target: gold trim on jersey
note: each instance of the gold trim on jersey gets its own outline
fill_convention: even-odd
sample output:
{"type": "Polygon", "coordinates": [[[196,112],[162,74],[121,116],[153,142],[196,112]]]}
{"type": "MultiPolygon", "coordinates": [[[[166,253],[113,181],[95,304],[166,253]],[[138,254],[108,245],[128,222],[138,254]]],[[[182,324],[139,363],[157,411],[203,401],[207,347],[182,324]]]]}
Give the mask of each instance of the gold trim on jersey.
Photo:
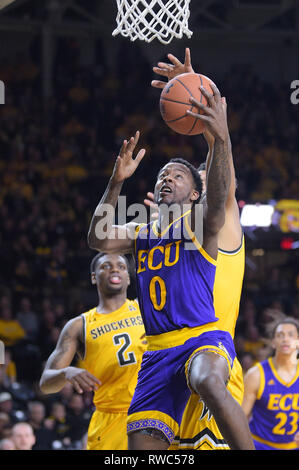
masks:
{"type": "Polygon", "coordinates": [[[272,357],[268,359],[268,362],[272,371],[273,374],[278,381],[283,385],[287,387],[289,387],[293,385],[298,379],[299,375],[299,362],[298,360],[296,374],[290,382],[285,382],[278,374],[273,362],[273,358],[272,357]]]}
{"type": "Polygon", "coordinates": [[[87,331],[86,324],[86,317],[83,312],[81,315],[81,316],[83,320],[83,334],[84,350],[84,354],[82,356],[81,360],[84,361],[85,361],[86,357],[86,329],[87,331]]]}
{"type": "Polygon", "coordinates": [[[264,370],[261,364],[259,363],[256,364],[260,372],[260,382],[257,394],[257,399],[261,399],[261,397],[263,393],[265,386],[265,377],[264,370]]]}
{"type": "Polygon", "coordinates": [[[283,450],[287,450],[298,449],[297,443],[293,441],[289,443],[277,443],[268,441],[257,436],[253,434],[252,433],[252,438],[256,441],[274,448],[283,450]]]}
{"type": "Polygon", "coordinates": [[[152,351],[157,350],[166,349],[171,347],[175,347],[183,344],[189,339],[200,335],[205,332],[217,330],[217,322],[213,322],[191,328],[186,327],[179,330],[175,330],[157,335],[152,335],[146,336],[146,338],[148,345],[147,349],[152,351]]]}
{"type": "Polygon", "coordinates": [[[224,250],[220,248],[218,248],[218,252],[219,252],[224,255],[230,256],[234,256],[238,254],[239,254],[243,247],[244,241],[245,243],[245,238],[244,234],[242,234],[241,243],[239,247],[235,250],[231,250],[231,251],[224,250]]]}
{"type": "Polygon", "coordinates": [[[213,259],[204,249],[197,239],[189,224],[189,223],[187,216],[184,220],[187,231],[191,240],[194,244],[198,250],[206,260],[215,266],[217,266],[217,260],[213,259]]]}
{"type": "Polygon", "coordinates": [[[136,253],[136,246],[138,235],[141,229],[147,225],[144,223],[142,223],[136,226],[138,227],[135,228],[134,245],[134,253],[136,253]]]}
{"type": "Polygon", "coordinates": [[[158,429],[163,433],[170,443],[172,442],[179,430],[179,426],[177,422],[170,416],[160,411],[154,410],[146,410],[144,411],[136,412],[128,415],[127,422],[127,434],[144,429],[151,428],[158,429]]]}
{"type": "Polygon", "coordinates": [[[173,224],[182,218],[186,215],[191,212],[191,209],[190,209],[184,213],[180,216],[174,220],[160,233],[158,232],[157,227],[158,220],[155,220],[152,226],[152,229],[154,233],[157,237],[163,237],[165,234],[170,228],[173,224]]]}

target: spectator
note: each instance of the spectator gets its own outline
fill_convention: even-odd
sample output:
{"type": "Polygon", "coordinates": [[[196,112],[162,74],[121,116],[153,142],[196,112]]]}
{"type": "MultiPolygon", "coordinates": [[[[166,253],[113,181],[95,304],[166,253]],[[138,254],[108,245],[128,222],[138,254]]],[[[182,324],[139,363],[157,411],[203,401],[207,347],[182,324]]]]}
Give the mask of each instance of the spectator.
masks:
{"type": "Polygon", "coordinates": [[[84,403],[83,396],[76,393],[74,393],[70,399],[68,406],[68,420],[70,424],[71,428],[70,437],[72,442],[77,444],[83,437],[86,432],[87,432],[91,416],[91,409],[87,410],[84,403]]]}
{"type": "Polygon", "coordinates": [[[243,353],[240,357],[240,362],[242,366],[243,372],[243,376],[246,372],[246,371],[250,369],[256,362],[254,357],[252,353],[248,352],[249,353],[243,353]]]}
{"type": "Polygon", "coordinates": [[[10,417],[8,413],[2,412],[0,410],[0,439],[4,439],[7,435],[7,431],[10,427],[11,425],[11,421],[10,417]]]}
{"type": "Polygon", "coordinates": [[[15,293],[19,299],[21,295],[29,295],[31,292],[33,283],[32,274],[28,261],[26,259],[22,259],[17,261],[13,275],[13,285],[15,293]]]}
{"type": "Polygon", "coordinates": [[[57,303],[54,308],[54,312],[56,320],[56,324],[60,326],[61,327],[63,327],[67,319],[67,317],[64,304],[62,303],[57,303]]]}
{"type": "Polygon", "coordinates": [[[33,430],[31,425],[25,422],[20,422],[16,424],[15,424],[12,429],[12,439],[15,445],[17,451],[18,450],[32,450],[36,440],[33,430]]]}
{"type": "Polygon", "coordinates": [[[2,308],[0,318],[0,338],[4,343],[6,347],[15,346],[19,341],[23,339],[26,335],[25,331],[17,320],[13,318],[11,307],[7,306],[2,308]]]}
{"type": "Polygon", "coordinates": [[[13,440],[11,439],[5,438],[0,441],[0,450],[16,450],[16,448],[13,440]]]}
{"type": "Polygon", "coordinates": [[[66,408],[62,403],[58,402],[54,402],[51,407],[51,413],[49,417],[49,426],[53,432],[54,440],[61,441],[62,445],[68,447],[71,443],[71,437],[70,439],[71,431],[71,424],[68,419],[67,415],[66,408]]]}
{"type": "Polygon", "coordinates": [[[260,335],[259,331],[256,325],[254,324],[249,324],[246,330],[246,334],[244,344],[244,352],[252,354],[252,355],[256,361],[258,358],[258,354],[260,349],[264,347],[264,342],[260,335]]]}
{"type": "Polygon", "coordinates": [[[4,370],[10,386],[17,381],[17,372],[16,365],[12,358],[12,356],[10,350],[6,348],[5,351],[5,359],[4,370]]]}
{"type": "Polygon", "coordinates": [[[10,417],[13,410],[13,399],[11,394],[7,392],[2,392],[0,395],[0,412],[7,413],[10,417]]]}
{"type": "Polygon", "coordinates": [[[36,441],[33,447],[33,450],[48,450],[52,449],[52,443],[54,439],[54,434],[49,425],[45,420],[46,416],[46,412],[44,404],[40,402],[28,402],[28,423],[32,426],[36,439],[36,441]]]}
{"type": "Polygon", "coordinates": [[[5,307],[11,307],[11,300],[9,296],[5,295],[1,297],[0,302],[0,309],[4,308],[5,307]]]}
{"type": "Polygon", "coordinates": [[[0,395],[0,413],[2,412],[7,414],[9,416],[10,420],[13,424],[23,419],[27,419],[22,406],[17,400],[14,400],[12,394],[7,392],[2,392],[0,395]]]}
{"type": "Polygon", "coordinates": [[[0,365],[0,394],[3,392],[9,392],[11,383],[9,376],[7,376],[6,369],[6,364],[2,365],[0,365]]]}
{"type": "MultiPolygon", "coordinates": [[[[60,333],[61,329],[55,324],[55,325],[52,326],[48,335],[44,337],[44,340],[41,348],[42,350],[42,358],[45,359],[49,357],[49,356],[53,351],[57,343],[60,333]]],[[[55,322],[56,323],[56,319],[55,322]]]]}
{"type": "Polygon", "coordinates": [[[23,297],[20,302],[20,307],[16,317],[18,321],[26,333],[26,339],[31,342],[36,343],[38,333],[39,325],[38,319],[36,313],[32,311],[32,305],[30,299],[26,297],[23,297]]]}

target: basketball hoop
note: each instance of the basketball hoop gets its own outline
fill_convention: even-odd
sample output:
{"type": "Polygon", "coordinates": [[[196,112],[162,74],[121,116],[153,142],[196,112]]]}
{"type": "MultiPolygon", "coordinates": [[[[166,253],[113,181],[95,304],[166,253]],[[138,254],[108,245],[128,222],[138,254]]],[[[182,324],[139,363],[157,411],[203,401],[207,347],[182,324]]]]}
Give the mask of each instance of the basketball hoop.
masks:
{"type": "Polygon", "coordinates": [[[181,39],[184,33],[189,39],[193,34],[188,27],[188,21],[190,14],[189,8],[190,0],[117,0],[118,13],[116,18],[117,28],[112,32],[113,37],[119,34],[133,41],[137,39],[149,42],[156,38],[162,43],[166,44],[170,43],[173,38],[181,39]]]}

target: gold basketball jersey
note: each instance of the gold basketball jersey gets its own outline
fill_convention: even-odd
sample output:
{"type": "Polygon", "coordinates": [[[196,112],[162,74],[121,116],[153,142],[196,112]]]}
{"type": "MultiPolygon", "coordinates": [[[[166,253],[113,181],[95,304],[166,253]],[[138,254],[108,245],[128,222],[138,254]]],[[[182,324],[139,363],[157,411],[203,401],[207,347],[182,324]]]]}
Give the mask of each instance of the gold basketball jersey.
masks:
{"type": "Polygon", "coordinates": [[[102,384],[94,394],[94,403],[97,410],[117,413],[128,410],[137,382],[137,375],[146,346],[144,326],[137,301],[127,300],[120,309],[107,314],[101,314],[94,308],[82,314],[84,320],[85,338],[85,356],[80,365],[100,380],[102,384]]]}
{"type": "MultiPolygon", "coordinates": [[[[217,266],[213,292],[215,313],[218,320],[216,324],[218,329],[228,331],[234,338],[236,322],[238,317],[240,300],[244,275],[245,261],[245,243],[243,234],[241,246],[236,250],[232,252],[226,252],[218,249],[217,266]]],[[[211,450],[227,450],[229,449],[220,432],[214,418],[204,404],[197,395],[192,394],[186,406],[178,435],[170,446],[169,450],[184,449],[211,450]]],[[[227,387],[230,392],[237,402],[241,405],[243,398],[244,389],[242,368],[237,358],[235,358],[230,378],[227,387]]]]}
{"type": "Polygon", "coordinates": [[[219,320],[216,325],[218,329],[229,332],[234,339],[236,322],[238,317],[241,294],[244,275],[245,261],[245,245],[244,236],[243,234],[241,246],[236,251],[228,252],[218,249],[217,266],[213,291],[214,299],[214,306],[216,315],[219,320]]]}

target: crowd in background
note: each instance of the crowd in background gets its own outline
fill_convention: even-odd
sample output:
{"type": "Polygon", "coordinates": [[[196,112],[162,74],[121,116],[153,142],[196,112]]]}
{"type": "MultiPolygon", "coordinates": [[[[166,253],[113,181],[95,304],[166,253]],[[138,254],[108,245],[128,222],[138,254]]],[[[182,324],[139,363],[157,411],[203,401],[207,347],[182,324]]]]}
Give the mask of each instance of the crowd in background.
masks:
{"type": "MultiPolygon", "coordinates": [[[[87,246],[86,236],[92,214],[105,188],[122,140],[131,136],[138,128],[141,132],[140,144],[147,149],[147,154],[132,181],[126,182],[124,189],[128,204],[143,201],[147,191],[152,190],[158,169],[174,156],[182,156],[197,166],[204,160],[207,149],[203,137],[185,137],[173,132],[163,123],[158,106],[159,92],[149,86],[153,76],[151,65],[140,52],[138,58],[124,42],[113,68],[107,65],[102,47],[97,48],[97,66],[81,67],[76,40],[61,40],[55,58],[53,78],[53,96],[46,102],[42,101],[40,58],[35,47],[28,56],[17,57],[0,64],[0,78],[6,83],[6,104],[0,108],[0,221],[0,337],[6,344],[6,365],[0,368],[0,444],[11,445],[15,423],[28,422],[35,434],[34,449],[82,448],[92,410],[91,394],[77,395],[68,384],[59,394],[44,396],[39,392],[38,383],[44,363],[54,348],[61,330],[67,320],[94,306],[97,301],[96,292],[90,283],[89,265],[94,254],[87,246]]],[[[290,104],[288,88],[263,82],[248,66],[235,66],[228,75],[219,77],[217,84],[227,98],[229,124],[238,181],[238,199],[250,202],[263,202],[280,198],[299,199],[299,168],[296,164],[299,150],[299,135],[296,128],[296,107],[290,104]]],[[[282,267],[265,266],[262,270],[254,270],[247,266],[236,338],[236,349],[245,370],[270,352],[264,342],[264,329],[272,311],[282,311],[299,319],[298,295],[299,281],[296,263],[287,263],[282,267]]],[[[132,298],[136,295],[133,281],[127,295],[132,298]]]]}

